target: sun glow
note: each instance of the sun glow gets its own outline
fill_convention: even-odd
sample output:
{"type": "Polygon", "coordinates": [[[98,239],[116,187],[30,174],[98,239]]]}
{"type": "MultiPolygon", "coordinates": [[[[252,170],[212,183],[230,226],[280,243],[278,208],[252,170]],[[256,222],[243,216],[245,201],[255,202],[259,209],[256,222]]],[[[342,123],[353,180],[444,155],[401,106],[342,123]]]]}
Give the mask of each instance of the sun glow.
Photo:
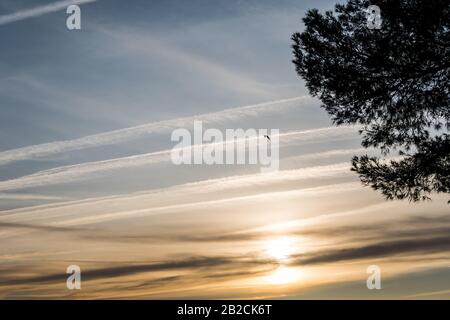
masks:
{"type": "Polygon", "coordinates": [[[280,285],[292,283],[299,279],[300,274],[298,269],[289,267],[285,265],[296,251],[297,243],[298,242],[296,238],[287,236],[282,237],[274,238],[267,240],[264,244],[264,251],[267,256],[275,260],[279,265],[279,267],[264,278],[264,282],[269,284],[280,285]]]}
{"type": "Polygon", "coordinates": [[[265,250],[266,254],[272,258],[276,259],[278,262],[282,262],[290,258],[290,257],[294,252],[295,246],[294,248],[296,242],[294,238],[290,237],[284,237],[280,238],[272,239],[266,242],[265,246],[265,250]]]}
{"type": "Polygon", "coordinates": [[[279,285],[292,283],[299,279],[300,275],[299,271],[296,269],[283,266],[279,266],[276,270],[266,277],[266,282],[270,284],[274,284],[279,285]]]}

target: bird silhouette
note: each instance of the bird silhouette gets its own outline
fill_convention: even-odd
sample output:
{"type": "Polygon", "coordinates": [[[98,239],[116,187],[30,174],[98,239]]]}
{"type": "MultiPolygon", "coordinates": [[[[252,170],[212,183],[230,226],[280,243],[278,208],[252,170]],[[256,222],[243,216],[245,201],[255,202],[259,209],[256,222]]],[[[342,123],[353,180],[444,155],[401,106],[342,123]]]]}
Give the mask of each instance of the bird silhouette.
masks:
{"type": "Polygon", "coordinates": [[[263,136],[268,139],[270,142],[271,140],[270,136],[266,135],[263,136]]]}

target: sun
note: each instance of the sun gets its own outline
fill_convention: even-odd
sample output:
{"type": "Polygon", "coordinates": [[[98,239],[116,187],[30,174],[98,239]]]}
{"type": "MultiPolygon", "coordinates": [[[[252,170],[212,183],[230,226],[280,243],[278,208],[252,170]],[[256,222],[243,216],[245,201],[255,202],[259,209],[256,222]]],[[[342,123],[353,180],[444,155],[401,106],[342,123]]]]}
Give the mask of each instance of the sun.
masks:
{"type": "Polygon", "coordinates": [[[269,240],[265,243],[265,253],[270,257],[277,260],[279,262],[283,262],[289,259],[294,252],[296,241],[293,237],[282,237],[278,238],[269,240]]]}
{"type": "Polygon", "coordinates": [[[284,236],[267,240],[264,244],[264,251],[267,256],[275,260],[279,264],[278,268],[265,277],[264,282],[270,284],[276,285],[280,285],[292,283],[299,279],[300,273],[296,268],[286,266],[292,256],[295,252],[297,245],[297,239],[293,237],[289,236],[284,236]]]}

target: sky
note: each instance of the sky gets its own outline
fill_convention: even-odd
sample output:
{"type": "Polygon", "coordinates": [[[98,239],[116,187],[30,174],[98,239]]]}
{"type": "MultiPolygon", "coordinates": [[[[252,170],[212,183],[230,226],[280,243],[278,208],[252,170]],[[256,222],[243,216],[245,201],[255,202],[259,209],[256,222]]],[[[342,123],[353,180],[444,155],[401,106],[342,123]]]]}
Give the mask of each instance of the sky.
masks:
{"type": "Polygon", "coordinates": [[[301,19],[309,8],[332,9],[335,1],[280,0],[276,1],[236,0],[149,1],[133,0],[63,1],[1,0],[0,7],[0,242],[0,299],[216,298],[331,299],[450,299],[450,219],[446,196],[433,195],[428,202],[387,201],[378,193],[362,185],[349,167],[352,155],[378,154],[378,150],[362,149],[357,126],[334,126],[316,98],[310,96],[303,80],[296,75],[292,61],[291,34],[304,29],[301,19]],[[262,174],[259,165],[175,164],[171,163],[172,133],[177,127],[192,130],[194,121],[202,120],[204,128],[229,129],[279,129],[280,171],[262,174]],[[81,7],[81,30],[66,29],[66,6],[75,2],[81,7]],[[81,270],[81,290],[68,290],[66,268],[77,264],[81,270]],[[381,290],[367,289],[368,266],[377,265],[381,272],[381,290]]]}

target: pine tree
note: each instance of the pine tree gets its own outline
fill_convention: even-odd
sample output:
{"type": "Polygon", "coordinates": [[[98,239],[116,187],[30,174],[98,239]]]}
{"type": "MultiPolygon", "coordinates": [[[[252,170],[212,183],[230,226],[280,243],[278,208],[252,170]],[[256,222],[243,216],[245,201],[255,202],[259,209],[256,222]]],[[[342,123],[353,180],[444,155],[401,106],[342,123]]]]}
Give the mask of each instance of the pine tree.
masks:
{"type": "Polygon", "coordinates": [[[352,170],[358,174],[362,183],[382,192],[387,199],[407,199],[414,201],[429,199],[431,193],[450,193],[450,93],[450,0],[350,0],[345,4],[337,4],[334,10],[321,13],[316,9],[309,10],[303,20],[305,27],[304,32],[292,34],[295,70],[305,81],[310,94],[318,97],[336,125],[357,124],[361,126],[362,143],[363,147],[375,147],[381,149],[383,157],[395,152],[401,156],[396,160],[387,160],[379,157],[355,156],[352,160],[352,170]],[[373,28],[370,23],[379,17],[368,11],[369,5],[376,5],[380,10],[379,28],[373,28]]]}

